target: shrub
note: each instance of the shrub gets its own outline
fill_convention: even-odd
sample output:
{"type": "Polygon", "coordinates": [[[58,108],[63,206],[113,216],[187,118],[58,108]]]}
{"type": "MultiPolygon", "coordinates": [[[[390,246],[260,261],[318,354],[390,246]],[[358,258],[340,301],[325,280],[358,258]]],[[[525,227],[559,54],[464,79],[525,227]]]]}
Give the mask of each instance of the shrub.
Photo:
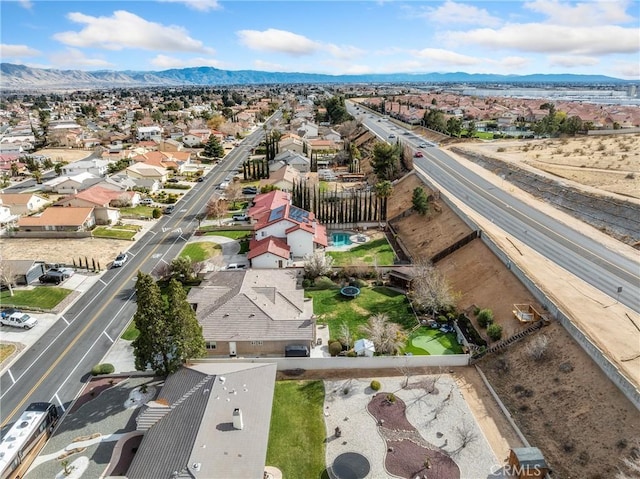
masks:
{"type": "Polygon", "coordinates": [[[370,388],[375,391],[379,391],[381,388],[381,384],[380,382],[376,380],[372,380],[370,384],[370,388]]]}
{"type": "Polygon", "coordinates": [[[319,289],[328,289],[335,288],[336,284],[329,278],[325,276],[321,276],[317,278],[316,278],[313,286],[319,289]]]}
{"type": "Polygon", "coordinates": [[[540,361],[544,359],[546,355],[547,351],[548,343],[548,338],[543,333],[542,335],[536,336],[529,344],[526,349],[529,356],[535,361],[540,361]]]}
{"type": "Polygon", "coordinates": [[[347,357],[357,357],[357,355],[355,351],[353,350],[349,350],[347,353],[347,357]]]}
{"type": "Polygon", "coordinates": [[[386,396],[386,400],[390,403],[395,403],[396,399],[396,398],[395,394],[391,393],[386,396]]]}
{"type": "Polygon", "coordinates": [[[162,211],[158,208],[154,208],[152,211],[152,218],[157,219],[161,217],[162,215],[162,211]]]}
{"type": "Polygon", "coordinates": [[[308,279],[304,278],[302,284],[303,289],[306,289],[312,286],[312,281],[308,279]]]}
{"type": "Polygon", "coordinates": [[[490,338],[495,341],[500,339],[502,335],[502,328],[499,324],[491,323],[487,328],[487,333],[490,338]]]}
{"type": "Polygon", "coordinates": [[[342,350],[342,345],[339,341],[335,341],[331,343],[330,343],[328,347],[329,352],[332,357],[338,356],[342,350]]]}
{"type": "Polygon", "coordinates": [[[489,309],[483,309],[481,310],[480,310],[477,316],[478,323],[482,328],[486,328],[491,324],[492,324],[494,320],[492,311],[489,309]]]}
{"type": "Polygon", "coordinates": [[[481,310],[481,308],[480,308],[476,306],[475,306],[473,310],[473,312],[474,316],[478,316],[478,315],[481,310]]]}
{"type": "Polygon", "coordinates": [[[103,374],[109,374],[114,373],[115,369],[113,365],[108,363],[103,363],[97,365],[92,368],[91,373],[94,377],[95,376],[103,374]]]}

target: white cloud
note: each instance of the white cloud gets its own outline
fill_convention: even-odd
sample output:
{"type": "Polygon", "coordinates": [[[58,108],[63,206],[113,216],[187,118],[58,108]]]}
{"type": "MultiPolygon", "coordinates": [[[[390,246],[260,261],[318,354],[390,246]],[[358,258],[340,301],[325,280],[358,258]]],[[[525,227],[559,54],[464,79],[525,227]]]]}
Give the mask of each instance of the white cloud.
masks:
{"type": "Polygon", "coordinates": [[[640,64],[637,62],[621,62],[623,61],[614,63],[613,69],[612,76],[628,79],[635,80],[637,81],[640,77],[640,64]]]}
{"type": "Polygon", "coordinates": [[[365,51],[359,48],[352,46],[340,46],[332,44],[325,44],[324,49],[334,57],[339,59],[346,60],[350,60],[357,57],[364,55],[365,51]]]}
{"type": "Polygon", "coordinates": [[[475,65],[486,60],[475,57],[460,54],[452,51],[440,49],[428,48],[413,52],[416,57],[434,62],[443,65],[466,66],[471,65],[475,65]]]}
{"type": "Polygon", "coordinates": [[[426,8],[420,16],[431,22],[448,25],[454,25],[467,24],[493,27],[501,24],[502,20],[491,15],[487,10],[471,5],[448,0],[441,5],[435,8],[426,8]]]}
{"type": "Polygon", "coordinates": [[[569,25],[580,26],[607,25],[625,23],[633,21],[633,18],[626,13],[626,9],[629,3],[627,0],[616,1],[606,0],[601,0],[579,3],[571,3],[561,2],[557,0],[533,0],[535,1],[525,3],[523,7],[535,12],[546,15],[549,19],[544,23],[569,26],[569,25]]]}
{"type": "Polygon", "coordinates": [[[41,52],[25,45],[0,44],[0,57],[4,59],[8,58],[29,57],[39,56],[41,52]]]}
{"type": "Polygon", "coordinates": [[[19,2],[18,3],[24,8],[30,11],[33,6],[33,3],[29,0],[19,0],[19,2]]]}
{"type": "Polygon", "coordinates": [[[217,0],[159,0],[160,2],[169,3],[182,3],[194,10],[206,12],[212,10],[217,10],[222,8],[217,0]]]}
{"type": "Polygon", "coordinates": [[[595,57],[583,56],[554,56],[549,56],[549,62],[551,66],[555,66],[571,68],[587,66],[593,66],[598,64],[599,60],[595,57]]]}
{"type": "Polygon", "coordinates": [[[98,58],[89,58],[80,50],[73,48],[68,48],[63,51],[54,53],[50,55],[51,62],[58,68],[96,67],[105,68],[114,66],[113,64],[105,60],[98,58]]]}
{"type": "Polygon", "coordinates": [[[490,48],[514,49],[526,52],[575,54],[582,55],[599,55],[617,53],[635,53],[639,51],[638,32],[637,28],[625,28],[617,26],[587,27],[581,27],[569,28],[556,25],[534,24],[511,24],[497,30],[491,29],[479,29],[466,32],[448,32],[442,36],[448,41],[490,48]]]}
{"type": "Polygon", "coordinates": [[[166,69],[205,66],[215,67],[219,68],[223,66],[221,62],[215,59],[198,57],[186,59],[181,59],[160,54],[155,57],[151,60],[151,64],[158,68],[166,69]]]}
{"type": "Polygon", "coordinates": [[[96,47],[111,50],[121,50],[127,48],[166,51],[195,52],[212,53],[211,49],[204,46],[201,41],[193,39],[183,27],[175,26],[167,26],[148,21],[136,15],[126,11],[121,10],[114,12],[111,17],[95,17],[76,12],[69,13],[67,17],[74,22],[85,25],[83,29],[77,32],[71,31],[57,33],[53,37],[64,44],[75,47],[96,47]]]}
{"type": "Polygon", "coordinates": [[[300,35],[291,32],[275,29],[268,29],[264,31],[250,30],[242,30],[237,32],[240,42],[247,47],[253,50],[282,53],[294,56],[303,56],[312,54],[316,52],[320,49],[320,44],[300,35]]]}

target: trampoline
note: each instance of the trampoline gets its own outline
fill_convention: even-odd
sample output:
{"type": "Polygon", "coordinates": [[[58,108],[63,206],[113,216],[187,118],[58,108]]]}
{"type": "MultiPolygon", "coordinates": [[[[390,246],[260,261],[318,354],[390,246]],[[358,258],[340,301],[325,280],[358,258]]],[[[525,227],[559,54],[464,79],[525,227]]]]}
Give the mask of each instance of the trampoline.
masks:
{"type": "Polygon", "coordinates": [[[348,452],[339,455],[334,461],[331,467],[332,476],[336,479],[364,479],[370,473],[370,464],[367,458],[361,454],[353,452],[348,452]]]}
{"type": "Polygon", "coordinates": [[[344,296],[349,298],[353,298],[357,297],[360,293],[360,289],[358,287],[352,286],[346,286],[342,288],[341,287],[340,293],[344,296]]]}

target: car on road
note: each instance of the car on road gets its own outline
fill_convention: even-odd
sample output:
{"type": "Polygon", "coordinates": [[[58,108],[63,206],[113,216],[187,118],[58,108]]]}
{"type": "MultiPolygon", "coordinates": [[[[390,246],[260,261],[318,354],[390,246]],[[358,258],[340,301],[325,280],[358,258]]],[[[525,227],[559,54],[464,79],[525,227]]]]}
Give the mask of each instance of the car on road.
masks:
{"type": "Polygon", "coordinates": [[[6,317],[0,317],[0,324],[5,326],[9,326],[26,329],[31,329],[36,325],[38,321],[34,318],[27,314],[22,312],[16,312],[6,317]]]}
{"type": "Polygon", "coordinates": [[[125,253],[120,253],[112,263],[112,267],[121,267],[125,264],[128,259],[128,255],[125,253]]]}
{"type": "Polygon", "coordinates": [[[419,144],[418,147],[421,148],[426,148],[428,145],[425,143],[423,142],[419,144]]]}
{"type": "Polygon", "coordinates": [[[396,137],[396,135],[392,133],[388,135],[388,138],[391,139],[395,139],[396,137]]]}
{"type": "Polygon", "coordinates": [[[165,207],[164,212],[166,214],[170,214],[174,211],[175,207],[174,205],[169,205],[165,207]]]}
{"type": "Polygon", "coordinates": [[[422,157],[424,156],[422,152],[421,151],[417,151],[414,153],[414,157],[422,157]]]}
{"type": "Polygon", "coordinates": [[[43,284],[49,283],[58,285],[66,279],[65,275],[58,271],[53,271],[49,270],[44,274],[39,277],[39,282],[43,284]]]}
{"type": "Polygon", "coordinates": [[[203,182],[204,180],[204,178],[202,177],[198,177],[196,181],[199,182],[203,182]]]}

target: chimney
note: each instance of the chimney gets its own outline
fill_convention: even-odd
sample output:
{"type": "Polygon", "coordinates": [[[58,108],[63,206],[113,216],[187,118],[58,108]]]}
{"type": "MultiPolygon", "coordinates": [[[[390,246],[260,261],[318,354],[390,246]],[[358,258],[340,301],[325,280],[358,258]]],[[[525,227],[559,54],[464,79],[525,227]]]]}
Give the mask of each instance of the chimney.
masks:
{"type": "Polygon", "coordinates": [[[242,413],[240,409],[239,408],[235,408],[233,412],[233,428],[238,430],[242,430],[243,428],[243,422],[242,413]]]}

